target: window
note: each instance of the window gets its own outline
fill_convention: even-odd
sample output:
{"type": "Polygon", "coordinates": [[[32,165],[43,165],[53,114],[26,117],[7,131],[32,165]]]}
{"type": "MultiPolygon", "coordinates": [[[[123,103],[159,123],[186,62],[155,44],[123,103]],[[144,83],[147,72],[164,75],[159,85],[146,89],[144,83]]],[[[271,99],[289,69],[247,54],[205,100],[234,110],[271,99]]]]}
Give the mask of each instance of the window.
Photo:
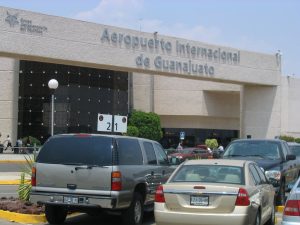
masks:
{"type": "Polygon", "coordinates": [[[228,166],[218,165],[184,165],[179,169],[173,178],[171,182],[190,182],[217,183],[238,184],[244,184],[244,175],[241,167],[228,166]]]}
{"type": "Polygon", "coordinates": [[[146,154],[149,166],[150,165],[157,165],[157,161],[156,156],[154,150],[154,149],[151,142],[144,142],[143,144],[146,154]]]}
{"type": "Polygon", "coordinates": [[[102,137],[88,136],[84,137],[68,136],[60,136],[48,140],[44,145],[40,151],[37,157],[36,161],[42,163],[55,164],[88,165],[92,165],[107,166],[112,165],[112,151],[111,147],[112,143],[112,138],[108,137],[102,137]]]}
{"type": "Polygon", "coordinates": [[[264,184],[268,183],[264,173],[263,172],[261,168],[259,168],[256,164],[255,167],[260,177],[262,185],[263,184],[264,184]]]}
{"type": "Polygon", "coordinates": [[[165,152],[159,144],[155,143],[154,146],[155,146],[155,150],[159,164],[162,165],[169,165],[168,159],[166,154],[165,153],[165,152]]]}
{"type": "Polygon", "coordinates": [[[255,182],[255,185],[257,185],[261,184],[261,179],[256,169],[255,169],[253,164],[252,164],[248,167],[250,168],[250,172],[252,175],[255,182]]]}
{"type": "Polygon", "coordinates": [[[143,164],[143,158],[139,143],[137,139],[118,138],[117,141],[117,145],[118,147],[117,152],[118,150],[118,155],[119,165],[139,165],[143,164]]]}
{"type": "Polygon", "coordinates": [[[55,78],[59,82],[59,87],[55,92],[54,133],[97,133],[97,117],[98,113],[118,115],[128,115],[128,73],[124,72],[65,65],[28,61],[20,60],[19,80],[18,121],[18,137],[32,136],[44,143],[50,135],[51,105],[51,94],[48,86],[48,82],[51,78],[55,78]]]}

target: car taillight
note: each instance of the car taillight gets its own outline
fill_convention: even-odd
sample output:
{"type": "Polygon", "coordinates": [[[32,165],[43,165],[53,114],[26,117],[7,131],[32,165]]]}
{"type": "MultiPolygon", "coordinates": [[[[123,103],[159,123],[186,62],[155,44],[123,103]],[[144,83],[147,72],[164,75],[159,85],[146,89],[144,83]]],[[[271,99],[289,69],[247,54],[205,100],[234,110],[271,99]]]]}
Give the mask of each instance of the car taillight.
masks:
{"type": "Polygon", "coordinates": [[[163,190],[163,186],[161,185],[156,189],[155,198],[155,202],[159,202],[161,203],[165,202],[164,194],[163,190]]]}
{"type": "Polygon", "coordinates": [[[114,191],[118,191],[122,190],[121,172],[119,171],[115,171],[111,173],[111,190],[114,191]]]}
{"type": "Polygon", "coordinates": [[[31,181],[31,185],[34,186],[36,186],[36,168],[34,167],[32,167],[31,181]]]}
{"type": "Polygon", "coordinates": [[[250,201],[249,196],[246,190],[242,188],[239,189],[239,190],[235,204],[237,206],[246,206],[250,205],[250,201]]]}
{"type": "Polygon", "coordinates": [[[290,216],[300,216],[299,205],[300,207],[300,201],[298,200],[288,200],[285,206],[283,215],[290,216]]]}

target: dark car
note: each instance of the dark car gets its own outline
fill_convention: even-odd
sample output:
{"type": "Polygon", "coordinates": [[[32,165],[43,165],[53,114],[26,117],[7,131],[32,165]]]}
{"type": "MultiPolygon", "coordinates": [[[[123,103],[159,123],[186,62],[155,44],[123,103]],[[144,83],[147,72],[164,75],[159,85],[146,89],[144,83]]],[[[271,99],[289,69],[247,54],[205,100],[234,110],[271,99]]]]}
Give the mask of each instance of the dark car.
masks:
{"type": "Polygon", "coordinates": [[[198,148],[185,148],[181,150],[177,150],[177,152],[172,154],[168,155],[169,160],[172,165],[178,165],[188,159],[207,159],[212,158],[212,154],[206,149],[198,148]]]}
{"type": "Polygon", "coordinates": [[[276,139],[239,139],[241,140],[236,140],[230,143],[225,150],[223,158],[241,159],[245,159],[249,160],[254,161],[264,170],[265,174],[269,181],[275,187],[276,193],[276,200],[278,205],[284,205],[285,199],[285,192],[288,188],[288,184],[292,184],[298,179],[300,165],[296,159],[296,157],[290,150],[286,142],[282,140],[276,139]]]}

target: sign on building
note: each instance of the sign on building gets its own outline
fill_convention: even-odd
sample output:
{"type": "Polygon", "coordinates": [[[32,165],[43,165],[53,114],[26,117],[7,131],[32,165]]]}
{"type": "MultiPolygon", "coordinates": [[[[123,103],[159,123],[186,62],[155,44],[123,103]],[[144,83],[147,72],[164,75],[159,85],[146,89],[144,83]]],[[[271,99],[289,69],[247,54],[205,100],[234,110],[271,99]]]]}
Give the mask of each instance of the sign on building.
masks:
{"type": "Polygon", "coordinates": [[[97,129],[97,131],[108,132],[115,132],[126,133],[127,131],[127,116],[123,116],[115,115],[115,116],[107,114],[98,114],[97,129]]]}
{"type": "Polygon", "coordinates": [[[181,132],[180,133],[180,140],[184,140],[185,138],[185,132],[183,131],[181,132]]]}

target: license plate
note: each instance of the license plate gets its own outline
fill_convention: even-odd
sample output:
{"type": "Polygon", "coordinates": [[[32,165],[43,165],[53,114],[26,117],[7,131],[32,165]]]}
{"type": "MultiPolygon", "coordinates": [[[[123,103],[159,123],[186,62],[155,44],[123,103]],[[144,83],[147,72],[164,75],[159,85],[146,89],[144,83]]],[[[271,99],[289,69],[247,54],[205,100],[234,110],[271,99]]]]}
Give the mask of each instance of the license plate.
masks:
{"type": "Polygon", "coordinates": [[[209,197],[207,196],[190,196],[190,205],[203,206],[208,206],[209,204],[209,197]]]}
{"type": "Polygon", "coordinates": [[[76,197],[65,197],[63,198],[64,202],[64,203],[73,204],[78,204],[78,198],[76,197]]]}

